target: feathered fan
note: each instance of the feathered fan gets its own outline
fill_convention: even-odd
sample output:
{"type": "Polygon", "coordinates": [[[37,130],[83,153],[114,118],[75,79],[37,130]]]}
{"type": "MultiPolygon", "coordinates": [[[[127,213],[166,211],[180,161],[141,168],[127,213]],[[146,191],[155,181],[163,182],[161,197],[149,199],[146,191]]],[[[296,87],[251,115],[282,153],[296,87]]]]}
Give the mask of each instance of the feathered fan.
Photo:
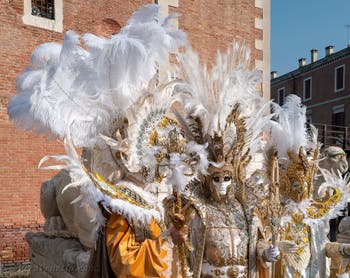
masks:
{"type": "Polygon", "coordinates": [[[115,118],[119,115],[125,116],[127,110],[143,93],[152,77],[157,73],[157,67],[167,60],[167,55],[186,42],[184,32],[169,28],[167,19],[157,21],[158,11],[158,5],[147,5],[135,13],[127,25],[117,34],[108,39],[100,38],[90,34],[80,36],[71,31],[67,32],[63,44],[49,43],[39,46],[32,54],[32,66],[26,69],[19,77],[17,81],[17,88],[18,94],[10,101],[8,112],[11,119],[21,127],[39,132],[50,132],[54,135],[62,138],[66,136],[67,126],[69,126],[73,142],[76,146],[93,147],[99,139],[99,133],[109,135],[110,126],[115,118]],[[81,39],[87,47],[86,49],[80,44],[81,39]]]}

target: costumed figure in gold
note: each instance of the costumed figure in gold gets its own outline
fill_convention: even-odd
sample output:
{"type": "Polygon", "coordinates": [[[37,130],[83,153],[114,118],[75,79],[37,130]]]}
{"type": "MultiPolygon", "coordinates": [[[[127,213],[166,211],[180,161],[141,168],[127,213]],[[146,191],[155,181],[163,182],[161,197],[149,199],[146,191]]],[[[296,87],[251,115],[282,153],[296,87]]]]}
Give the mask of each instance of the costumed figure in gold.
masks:
{"type": "Polygon", "coordinates": [[[294,95],[289,95],[283,107],[275,106],[275,119],[270,122],[270,143],[267,148],[271,147],[270,154],[276,153],[279,163],[278,175],[274,177],[279,186],[279,209],[277,213],[277,241],[281,254],[281,259],[274,267],[275,277],[293,278],[298,277],[306,278],[311,277],[330,277],[330,258],[338,256],[349,256],[350,245],[329,242],[327,237],[329,230],[329,220],[340,215],[346,204],[349,193],[349,184],[340,176],[320,168],[325,180],[319,190],[327,190],[327,194],[323,198],[315,199],[314,188],[315,175],[318,169],[318,157],[319,145],[317,141],[317,131],[312,125],[310,130],[306,129],[305,107],[303,107],[299,98],[294,95]]]}
{"type": "Polygon", "coordinates": [[[183,125],[186,137],[201,145],[205,144],[207,148],[208,167],[205,172],[199,172],[186,187],[182,194],[182,200],[187,209],[184,214],[188,217],[189,239],[192,249],[188,254],[190,267],[193,277],[269,277],[270,262],[277,261],[278,251],[277,247],[270,247],[268,234],[260,221],[260,215],[254,209],[261,196],[253,196],[249,190],[254,188],[263,187],[265,182],[255,182],[261,179],[257,170],[254,175],[247,175],[247,168],[251,161],[251,155],[259,151],[261,147],[261,132],[264,122],[269,119],[264,113],[265,103],[255,88],[260,79],[258,71],[248,71],[249,55],[246,48],[235,45],[226,54],[219,54],[216,65],[209,71],[199,65],[198,56],[188,50],[180,59],[181,76],[183,81],[175,87],[175,91],[182,93],[183,114],[177,113],[177,119],[183,125]]]}

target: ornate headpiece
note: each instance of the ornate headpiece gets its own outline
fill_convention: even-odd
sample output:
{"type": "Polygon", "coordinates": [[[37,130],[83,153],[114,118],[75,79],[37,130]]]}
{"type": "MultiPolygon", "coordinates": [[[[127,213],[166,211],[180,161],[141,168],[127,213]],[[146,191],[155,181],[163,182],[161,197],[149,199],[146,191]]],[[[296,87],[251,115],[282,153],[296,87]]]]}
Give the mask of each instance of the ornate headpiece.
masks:
{"type": "Polygon", "coordinates": [[[318,154],[317,133],[316,129],[312,125],[309,131],[306,125],[305,107],[301,104],[300,98],[295,95],[289,95],[286,99],[286,103],[281,107],[274,105],[275,120],[271,120],[270,125],[270,141],[267,148],[272,148],[276,151],[281,167],[281,180],[280,191],[283,195],[293,199],[295,201],[299,201],[312,198],[313,192],[313,181],[316,173],[318,154]]]}
{"type": "MultiPolygon", "coordinates": [[[[244,185],[246,177],[245,169],[250,160],[250,154],[259,148],[259,138],[263,126],[263,122],[267,119],[264,115],[266,103],[256,89],[257,85],[261,80],[260,72],[248,70],[250,52],[244,47],[235,44],[224,54],[219,53],[215,64],[210,71],[199,63],[198,55],[189,49],[179,59],[180,71],[183,82],[176,86],[175,91],[183,93],[181,98],[184,109],[183,113],[177,113],[177,118],[184,127],[185,135],[198,144],[207,144],[208,159],[210,163],[208,174],[204,174],[204,178],[208,178],[217,172],[224,171],[230,172],[233,184],[244,185]]],[[[244,187],[241,193],[244,195],[244,187]]]]}

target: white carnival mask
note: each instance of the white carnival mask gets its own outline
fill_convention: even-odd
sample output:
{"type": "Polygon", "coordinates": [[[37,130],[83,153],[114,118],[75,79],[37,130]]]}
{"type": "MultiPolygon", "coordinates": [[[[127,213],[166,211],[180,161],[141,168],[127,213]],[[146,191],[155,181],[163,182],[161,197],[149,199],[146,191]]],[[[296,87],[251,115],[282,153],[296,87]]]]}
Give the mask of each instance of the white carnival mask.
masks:
{"type": "Polygon", "coordinates": [[[227,175],[224,174],[226,173],[216,173],[212,178],[212,182],[213,186],[216,190],[218,194],[222,197],[223,197],[227,194],[227,190],[228,188],[231,184],[232,180],[231,176],[227,175]],[[225,175],[220,175],[223,174],[225,175]]]}
{"type": "Polygon", "coordinates": [[[207,178],[207,180],[210,190],[213,195],[214,199],[219,200],[221,200],[226,197],[229,190],[232,185],[233,176],[233,172],[230,165],[224,165],[223,167],[219,167],[219,168],[212,165],[209,169],[209,175],[207,178]]]}

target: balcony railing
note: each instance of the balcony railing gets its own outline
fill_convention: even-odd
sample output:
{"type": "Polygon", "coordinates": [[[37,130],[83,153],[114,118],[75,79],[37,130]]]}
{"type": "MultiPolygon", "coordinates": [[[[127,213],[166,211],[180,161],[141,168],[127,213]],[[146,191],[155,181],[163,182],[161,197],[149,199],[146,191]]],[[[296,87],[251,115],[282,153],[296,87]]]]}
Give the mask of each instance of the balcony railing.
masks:
{"type": "Polygon", "coordinates": [[[350,151],[350,127],[331,125],[321,124],[313,123],[313,124],[318,130],[318,139],[323,145],[324,146],[329,146],[331,145],[340,147],[347,151],[350,151]]]}

